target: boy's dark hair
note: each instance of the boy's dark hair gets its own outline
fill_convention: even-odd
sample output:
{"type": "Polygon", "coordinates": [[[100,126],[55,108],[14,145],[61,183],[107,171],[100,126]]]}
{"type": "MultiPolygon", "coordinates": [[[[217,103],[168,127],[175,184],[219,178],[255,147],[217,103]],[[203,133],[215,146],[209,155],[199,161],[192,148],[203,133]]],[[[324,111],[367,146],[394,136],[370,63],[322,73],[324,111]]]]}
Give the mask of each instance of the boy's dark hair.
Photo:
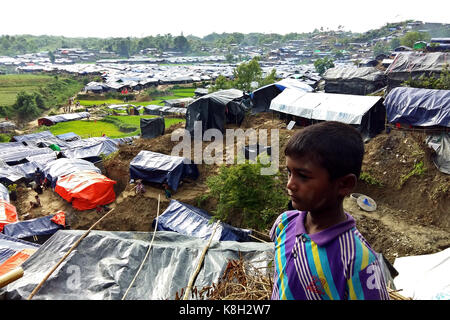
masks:
{"type": "Polygon", "coordinates": [[[350,125],[335,121],[327,121],[308,126],[294,134],[288,142],[285,148],[285,155],[294,158],[305,156],[311,156],[317,161],[319,165],[327,170],[331,180],[353,173],[359,179],[364,153],[364,143],[358,130],[350,125]]]}

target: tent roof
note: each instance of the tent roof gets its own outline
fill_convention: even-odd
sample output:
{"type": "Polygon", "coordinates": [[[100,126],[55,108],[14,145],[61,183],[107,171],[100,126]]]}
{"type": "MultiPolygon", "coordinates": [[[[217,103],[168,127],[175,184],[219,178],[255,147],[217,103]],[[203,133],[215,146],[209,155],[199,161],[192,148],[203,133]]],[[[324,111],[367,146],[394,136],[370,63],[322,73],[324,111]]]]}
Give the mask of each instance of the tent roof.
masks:
{"type": "Polygon", "coordinates": [[[310,93],[288,88],[271,101],[270,109],[276,111],[310,119],[331,121],[331,120],[343,122],[349,124],[360,124],[363,116],[369,110],[382,98],[377,96],[367,96],[327,93],[310,93]]]}
{"type": "Polygon", "coordinates": [[[395,123],[393,122],[405,123],[416,126],[432,126],[436,125],[450,127],[450,90],[441,90],[417,88],[397,87],[390,91],[386,97],[384,103],[386,107],[388,122],[395,123]]]}

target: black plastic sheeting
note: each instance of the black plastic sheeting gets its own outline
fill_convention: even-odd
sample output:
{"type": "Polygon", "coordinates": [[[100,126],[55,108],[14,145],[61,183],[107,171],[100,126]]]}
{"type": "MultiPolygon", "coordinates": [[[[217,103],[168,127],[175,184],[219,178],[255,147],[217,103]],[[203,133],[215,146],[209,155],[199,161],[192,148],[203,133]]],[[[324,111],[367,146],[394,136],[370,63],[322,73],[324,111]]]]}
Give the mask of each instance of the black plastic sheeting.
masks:
{"type": "Polygon", "coordinates": [[[130,179],[141,179],[144,181],[158,183],[162,183],[166,182],[172,190],[176,191],[181,180],[182,180],[186,177],[195,180],[199,177],[199,173],[197,165],[190,163],[190,160],[182,157],[172,156],[145,150],[141,150],[137,156],[130,162],[130,179]]]}
{"type": "Polygon", "coordinates": [[[75,172],[85,171],[89,171],[96,172],[101,174],[101,170],[92,163],[88,161],[81,159],[75,159],[61,158],[50,162],[43,168],[43,172],[48,181],[50,181],[52,187],[55,187],[58,178],[75,172]]]}
{"type": "Polygon", "coordinates": [[[409,124],[413,126],[441,126],[450,127],[450,90],[442,90],[400,87],[396,87],[386,97],[384,103],[386,107],[387,117],[387,121],[391,123],[400,123],[409,124]]]}
{"type": "MultiPolygon", "coordinates": [[[[81,241],[77,248],[61,264],[48,279],[33,298],[33,300],[121,300],[135,276],[149,248],[153,233],[141,232],[110,232],[93,230],[81,241]]],[[[186,288],[190,278],[197,266],[198,260],[206,244],[206,240],[186,236],[173,232],[157,231],[150,252],[134,284],[128,292],[127,300],[146,300],[175,299],[176,293],[180,294],[182,288],[186,288]]],[[[61,259],[70,248],[85,232],[81,230],[61,230],[56,233],[22,264],[24,276],[5,287],[1,293],[5,299],[25,299],[53,266],[61,259]]],[[[257,267],[266,267],[273,259],[273,243],[218,241],[213,240],[205,256],[204,262],[194,284],[198,290],[219,280],[223,273],[229,260],[242,258],[257,267]]]]}
{"type": "Polygon", "coordinates": [[[5,235],[31,242],[34,242],[33,238],[37,239],[37,236],[48,236],[46,237],[41,237],[38,243],[43,244],[48,238],[59,230],[63,228],[63,226],[52,221],[51,220],[54,215],[47,216],[33,219],[12,223],[8,224],[4,226],[3,232],[5,235]]]}
{"type": "Polygon", "coordinates": [[[159,117],[157,118],[140,118],[140,123],[141,137],[144,138],[154,138],[160,136],[164,134],[165,126],[165,122],[163,117],[159,117]]]}
{"type": "Polygon", "coordinates": [[[201,97],[194,101],[187,107],[186,118],[186,128],[193,137],[194,135],[194,126],[195,122],[200,121],[202,124],[202,134],[207,130],[213,128],[224,132],[226,123],[233,123],[239,125],[241,124],[245,116],[245,112],[251,108],[251,100],[249,95],[246,99],[242,90],[232,89],[228,89],[215,92],[201,97]]]}
{"type": "Polygon", "coordinates": [[[433,161],[438,170],[446,174],[450,174],[450,132],[441,132],[443,133],[427,136],[426,142],[428,146],[434,150],[433,161]]]}
{"type": "MultiPolygon", "coordinates": [[[[159,217],[157,223],[158,223],[156,231],[173,231],[184,235],[191,236],[207,240],[209,239],[213,231],[215,223],[212,222],[212,216],[204,210],[172,199],[168,207],[159,217]]],[[[220,222],[213,239],[221,241],[240,241],[238,242],[252,241],[250,237],[251,231],[249,230],[237,228],[222,222],[220,222]]],[[[154,229],[156,225],[156,218],[152,225],[154,229]]]]}

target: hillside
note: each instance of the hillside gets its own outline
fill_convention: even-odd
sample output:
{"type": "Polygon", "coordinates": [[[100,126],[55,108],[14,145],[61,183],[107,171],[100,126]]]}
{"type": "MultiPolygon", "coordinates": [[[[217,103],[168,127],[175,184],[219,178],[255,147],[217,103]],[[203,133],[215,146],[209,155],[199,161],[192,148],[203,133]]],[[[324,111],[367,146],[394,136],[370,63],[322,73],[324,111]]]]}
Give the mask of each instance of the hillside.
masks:
{"type": "MultiPolygon", "coordinates": [[[[450,246],[450,217],[447,209],[450,204],[448,188],[450,184],[450,177],[438,171],[431,160],[431,154],[423,142],[423,136],[418,133],[403,131],[393,131],[389,134],[383,133],[373,139],[366,144],[363,172],[372,179],[360,180],[356,192],[368,195],[377,202],[377,210],[369,213],[361,210],[350,197],[344,200],[344,208],[355,217],[359,229],[376,251],[382,252],[391,263],[399,256],[403,256],[434,253],[450,246]],[[423,161],[426,169],[422,175],[413,175],[399,187],[399,181],[414,169],[414,162],[423,161]]],[[[169,202],[164,196],[163,190],[157,186],[147,185],[145,195],[136,196],[129,182],[129,163],[140,150],[148,150],[168,154],[178,142],[171,141],[171,133],[175,130],[183,128],[183,124],[176,124],[166,131],[165,135],[152,139],[137,139],[133,145],[122,145],[119,152],[104,163],[106,175],[118,182],[115,188],[117,199],[110,207],[115,209],[114,213],[99,224],[98,229],[116,231],[153,231],[152,223],[157,214],[158,195],[161,195],[160,214],[165,210],[169,202]]],[[[43,208],[29,210],[29,203],[36,194],[29,189],[22,188],[19,192],[19,198],[15,204],[21,220],[33,218],[54,213],[58,210],[65,210],[67,217],[67,221],[72,229],[87,229],[102,216],[94,210],[78,212],[51,190],[45,190],[41,198],[43,208]]],[[[174,199],[196,206],[198,197],[207,193],[206,178],[218,171],[217,165],[199,165],[200,176],[198,180],[184,183],[173,196],[174,199]]],[[[269,129],[279,129],[281,149],[293,132],[286,129],[285,123],[266,113],[249,117],[243,122],[242,128],[269,129]]],[[[214,201],[203,203],[203,208],[210,212],[214,211],[214,201]]],[[[284,157],[280,149],[280,169],[284,169],[284,157]]]]}

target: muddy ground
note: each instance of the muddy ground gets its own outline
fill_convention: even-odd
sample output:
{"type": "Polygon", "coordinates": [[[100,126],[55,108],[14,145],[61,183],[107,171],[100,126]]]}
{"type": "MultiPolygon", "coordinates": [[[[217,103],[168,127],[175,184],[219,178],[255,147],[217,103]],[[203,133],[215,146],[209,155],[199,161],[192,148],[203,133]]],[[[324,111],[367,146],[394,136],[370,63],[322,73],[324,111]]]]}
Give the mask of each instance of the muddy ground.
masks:
{"type": "MultiPolygon", "coordinates": [[[[449,193],[450,177],[438,171],[432,161],[432,153],[424,142],[426,136],[422,133],[394,130],[389,133],[382,133],[365,144],[366,149],[363,166],[363,170],[369,178],[359,182],[356,192],[364,194],[374,199],[377,205],[377,210],[372,212],[363,211],[350,196],[344,200],[344,208],[356,218],[358,228],[375,250],[382,253],[392,264],[396,257],[434,253],[442,250],[450,246],[450,198],[449,193]],[[406,177],[421,160],[424,164],[425,171],[419,175],[413,175],[402,182],[402,177],[406,177]]],[[[169,154],[178,141],[171,141],[171,132],[184,128],[182,123],[168,129],[165,135],[152,139],[138,139],[131,145],[122,146],[119,152],[104,163],[105,175],[117,181],[116,188],[116,201],[111,204],[109,208],[115,208],[114,212],[98,225],[96,229],[115,231],[153,231],[152,223],[158,212],[158,196],[160,196],[159,215],[167,208],[169,202],[165,197],[162,189],[155,185],[146,185],[146,194],[136,196],[129,182],[129,163],[140,150],[147,150],[169,154]]],[[[30,210],[29,201],[33,200],[35,192],[24,186],[19,186],[19,198],[12,204],[16,205],[20,220],[29,219],[52,214],[59,210],[66,211],[66,220],[72,229],[89,229],[102,215],[93,210],[77,211],[50,188],[40,196],[43,207],[30,210]]],[[[186,181],[173,196],[174,199],[197,206],[198,197],[207,193],[206,178],[219,170],[217,165],[199,165],[200,177],[197,181],[186,181]]],[[[247,117],[241,128],[270,129],[279,129],[280,149],[294,132],[285,129],[286,123],[269,114],[247,117]]],[[[201,205],[210,212],[214,209],[214,201],[201,205]]],[[[284,156],[280,150],[280,169],[284,167],[284,156]]],[[[261,232],[267,233],[268,229],[261,232]]]]}

